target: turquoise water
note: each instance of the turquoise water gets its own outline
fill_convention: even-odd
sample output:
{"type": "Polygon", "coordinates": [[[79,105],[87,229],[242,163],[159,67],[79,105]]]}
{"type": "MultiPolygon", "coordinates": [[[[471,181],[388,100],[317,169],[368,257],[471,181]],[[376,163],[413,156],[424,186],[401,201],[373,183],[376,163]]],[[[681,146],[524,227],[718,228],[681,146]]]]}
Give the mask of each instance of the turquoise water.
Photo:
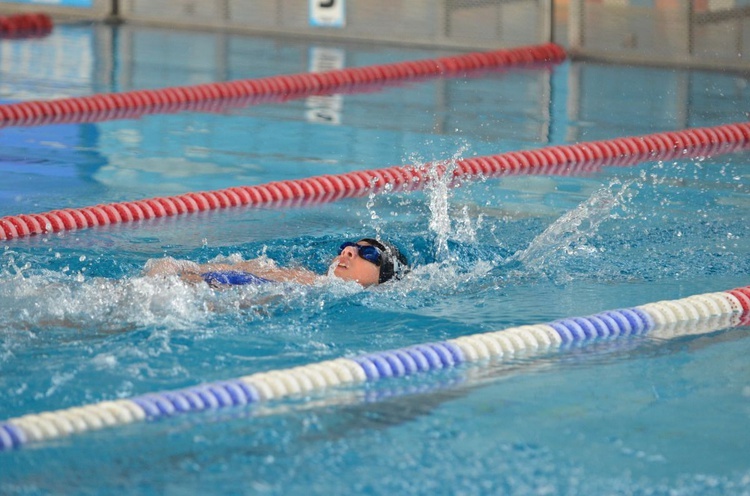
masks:
{"type": "MultiPolygon", "coordinates": [[[[604,170],[584,176],[513,177],[406,194],[382,195],[300,208],[243,208],[13,240],[0,248],[0,419],[76,406],[342,357],[748,285],[750,272],[748,152],[604,170]],[[286,285],[215,290],[142,277],[147,260],[169,256],[200,261],[266,256],[282,265],[300,265],[323,274],[341,241],[380,232],[404,248],[416,267],[404,281],[368,290],[332,281],[311,288],[286,285]]],[[[750,490],[750,393],[747,328],[667,341],[638,337],[596,344],[511,363],[474,366],[234,410],[102,430],[0,453],[0,492],[11,494],[77,493],[392,494],[741,494],[750,490]]],[[[250,106],[215,114],[186,113],[89,124],[0,129],[0,215],[28,213],[402,164],[440,161],[537,147],[749,120],[747,78],[740,75],[566,63],[556,66],[395,85],[371,92],[250,106]]],[[[1,98],[6,101],[81,95],[309,71],[322,54],[349,67],[439,56],[443,52],[303,42],[142,29],[69,26],[42,40],[2,41],[1,98]]]]}

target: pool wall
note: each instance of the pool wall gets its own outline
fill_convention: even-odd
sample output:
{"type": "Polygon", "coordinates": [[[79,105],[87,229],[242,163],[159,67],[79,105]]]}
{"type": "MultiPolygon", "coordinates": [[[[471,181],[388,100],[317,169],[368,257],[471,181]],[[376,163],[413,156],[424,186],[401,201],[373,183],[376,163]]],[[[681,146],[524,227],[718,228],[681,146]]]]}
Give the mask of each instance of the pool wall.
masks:
{"type": "Polygon", "coordinates": [[[80,19],[107,20],[111,22],[252,34],[280,35],[329,40],[351,40],[389,44],[467,49],[487,49],[548,42],[556,42],[566,46],[576,59],[604,60],[609,62],[722,69],[747,70],[750,38],[745,37],[748,0],[719,1],[599,0],[502,0],[490,1],[456,0],[395,2],[384,6],[364,0],[339,0],[327,3],[303,0],[162,0],[157,3],[144,0],[56,0],[53,4],[47,0],[6,0],[0,2],[0,12],[25,12],[42,8],[63,22],[80,19]]]}

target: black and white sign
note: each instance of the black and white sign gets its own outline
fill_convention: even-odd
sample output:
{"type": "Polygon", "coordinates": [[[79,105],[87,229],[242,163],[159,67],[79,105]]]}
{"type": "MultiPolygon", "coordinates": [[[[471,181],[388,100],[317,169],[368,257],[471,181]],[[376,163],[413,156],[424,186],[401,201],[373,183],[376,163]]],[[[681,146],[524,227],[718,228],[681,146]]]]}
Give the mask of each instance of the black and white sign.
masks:
{"type": "Polygon", "coordinates": [[[309,14],[311,26],[332,27],[345,27],[345,0],[309,0],[309,14]]]}

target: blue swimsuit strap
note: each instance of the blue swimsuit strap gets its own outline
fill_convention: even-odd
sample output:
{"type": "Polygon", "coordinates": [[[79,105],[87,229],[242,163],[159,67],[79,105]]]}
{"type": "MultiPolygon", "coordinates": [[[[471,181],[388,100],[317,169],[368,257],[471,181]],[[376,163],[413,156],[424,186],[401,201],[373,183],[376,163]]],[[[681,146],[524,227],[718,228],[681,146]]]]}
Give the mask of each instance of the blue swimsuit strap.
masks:
{"type": "Polygon", "coordinates": [[[201,274],[205,282],[212,284],[235,285],[262,284],[273,282],[271,280],[260,277],[248,272],[236,271],[212,271],[201,274]]]}

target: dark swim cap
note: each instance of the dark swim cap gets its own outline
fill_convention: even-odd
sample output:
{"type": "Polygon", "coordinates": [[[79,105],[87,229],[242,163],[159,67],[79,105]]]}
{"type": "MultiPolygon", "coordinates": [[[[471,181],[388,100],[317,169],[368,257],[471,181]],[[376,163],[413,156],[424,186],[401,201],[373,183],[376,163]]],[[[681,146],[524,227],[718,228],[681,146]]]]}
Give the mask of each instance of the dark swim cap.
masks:
{"type": "Polygon", "coordinates": [[[382,251],[382,262],[380,266],[379,279],[378,283],[381,284],[388,281],[394,277],[398,280],[409,271],[408,260],[399,250],[396,246],[391,243],[371,238],[362,238],[360,242],[366,242],[382,251]]]}

